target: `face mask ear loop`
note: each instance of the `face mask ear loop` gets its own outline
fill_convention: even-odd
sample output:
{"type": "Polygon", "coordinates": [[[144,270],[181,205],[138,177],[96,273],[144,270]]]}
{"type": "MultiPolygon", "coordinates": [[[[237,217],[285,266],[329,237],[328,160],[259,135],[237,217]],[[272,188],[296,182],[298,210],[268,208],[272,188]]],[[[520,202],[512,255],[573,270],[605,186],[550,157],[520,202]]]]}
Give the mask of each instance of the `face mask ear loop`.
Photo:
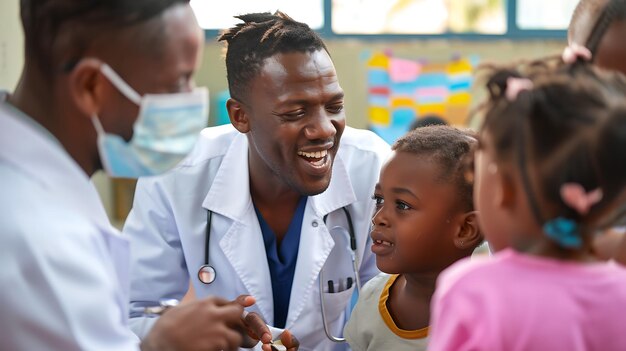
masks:
{"type": "Polygon", "coordinates": [[[91,118],[97,133],[99,136],[105,134],[105,132],[101,123],[99,120],[98,116],[95,114],[93,114],[91,118]]]}
{"type": "Polygon", "coordinates": [[[141,96],[116,73],[111,67],[106,64],[102,64],[100,68],[101,71],[118,90],[126,97],[137,105],[141,107],[141,96]]]}

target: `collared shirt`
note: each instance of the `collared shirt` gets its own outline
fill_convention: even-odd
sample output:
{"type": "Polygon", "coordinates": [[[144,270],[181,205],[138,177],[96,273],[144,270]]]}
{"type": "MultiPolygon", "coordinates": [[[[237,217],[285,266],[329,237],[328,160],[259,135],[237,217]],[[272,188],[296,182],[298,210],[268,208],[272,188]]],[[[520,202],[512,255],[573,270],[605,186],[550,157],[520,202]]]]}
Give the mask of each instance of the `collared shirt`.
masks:
{"type": "Polygon", "coordinates": [[[301,197],[297,205],[296,210],[289,225],[288,229],[281,243],[280,247],[277,247],[276,235],[267,223],[260,212],[255,205],[255,210],[258,218],[262,233],[270,272],[272,287],[274,306],[274,326],[280,328],[284,328],[288,313],[291,290],[295,271],[298,253],[302,223],[307,197],[301,197]]]}
{"type": "Polygon", "coordinates": [[[368,282],[363,288],[356,306],[344,330],[344,334],[353,351],[378,350],[409,350],[413,351],[426,350],[428,342],[428,327],[416,330],[405,330],[398,327],[394,321],[388,308],[388,300],[390,291],[398,276],[382,273],[368,282]]]}

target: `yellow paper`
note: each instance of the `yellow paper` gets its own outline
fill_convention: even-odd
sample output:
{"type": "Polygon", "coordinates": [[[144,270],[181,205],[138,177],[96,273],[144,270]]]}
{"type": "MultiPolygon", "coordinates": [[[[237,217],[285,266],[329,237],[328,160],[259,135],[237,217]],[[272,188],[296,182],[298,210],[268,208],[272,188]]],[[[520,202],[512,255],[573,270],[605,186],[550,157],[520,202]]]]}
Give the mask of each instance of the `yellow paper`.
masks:
{"type": "Polygon", "coordinates": [[[448,98],[448,103],[458,105],[463,104],[461,105],[469,104],[471,100],[471,96],[468,92],[465,92],[461,93],[451,94],[448,98]]]}
{"type": "Polygon", "coordinates": [[[370,107],[369,110],[370,122],[373,124],[381,125],[385,125],[386,126],[390,124],[390,113],[388,109],[387,108],[379,107],[370,107]]]}
{"type": "Polygon", "coordinates": [[[389,59],[385,54],[377,53],[379,54],[374,54],[368,62],[368,66],[372,67],[373,68],[382,68],[387,69],[389,66],[389,59]]]}
{"type": "Polygon", "coordinates": [[[400,97],[396,98],[392,98],[391,101],[391,105],[393,108],[404,107],[408,107],[412,108],[415,107],[415,102],[413,99],[405,97],[400,97]]]}
{"type": "Polygon", "coordinates": [[[418,105],[417,109],[420,117],[432,114],[445,118],[446,112],[446,106],[443,104],[421,104],[423,105],[418,105]]]}
{"type": "Polygon", "coordinates": [[[468,60],[462,59],[464,60],[461,60],[455,61],[449,64],[447,68],[447,72],[450,74],[457,74],[462,73],[471,74],[472,70],[472,66],[468,60]]]}

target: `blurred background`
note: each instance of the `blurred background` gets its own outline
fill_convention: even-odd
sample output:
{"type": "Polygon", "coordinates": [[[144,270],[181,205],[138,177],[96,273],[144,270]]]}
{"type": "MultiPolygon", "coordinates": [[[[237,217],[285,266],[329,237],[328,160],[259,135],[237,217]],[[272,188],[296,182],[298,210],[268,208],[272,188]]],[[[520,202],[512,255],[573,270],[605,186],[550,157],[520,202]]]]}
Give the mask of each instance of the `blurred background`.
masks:
{"type": "MultiPolygon", "coordinates": [[[[372,129],[390,143],[421,119],[435,117],[454,125],[475,127],[479,121],[472,119],[468,112],[481,98],[482,91],[474,85],[473,71],[480,63],[509,61],[559,54],[566,44],[566,29],[577,0],[267,0],[232,0],[226,1],[192,0],[191,4],[206,35],[204,58],[196,77],[196,85],[209,87],[211,96],[210,125],[229,123],[224,104],[228,97],[226,75],[221,44],[216,41],[219,31],[237,23],[234,15],[251,12],[272,12],[279,9],[297,20],[307,23],[322,35],[334,61],[346,98],[345,102],[348,126],[372,129]]],[[[19,0],[1,0],[0,5],[0,90],[14,90],[23,62],[23,36],[19,19],[19,0]]],[[[134,182],[129,180],[111,180],[100,172],[93,178],[113,223],[121,227],[132,203],[134,182]]]]}

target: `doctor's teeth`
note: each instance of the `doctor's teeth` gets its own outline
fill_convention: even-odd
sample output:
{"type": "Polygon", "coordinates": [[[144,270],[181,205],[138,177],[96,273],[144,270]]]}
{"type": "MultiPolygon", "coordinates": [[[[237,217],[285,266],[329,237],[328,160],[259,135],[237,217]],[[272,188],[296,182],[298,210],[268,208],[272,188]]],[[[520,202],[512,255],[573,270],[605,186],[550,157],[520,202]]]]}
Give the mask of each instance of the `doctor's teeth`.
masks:
{"type": "Polygon", "coordinates": [[[323,151],[312,152],[308,152],[298,151],[297,155],[302,156],[309,158],[322,158],[326,156],[328,152],[327,150],[321,150],[323,151]]]}

